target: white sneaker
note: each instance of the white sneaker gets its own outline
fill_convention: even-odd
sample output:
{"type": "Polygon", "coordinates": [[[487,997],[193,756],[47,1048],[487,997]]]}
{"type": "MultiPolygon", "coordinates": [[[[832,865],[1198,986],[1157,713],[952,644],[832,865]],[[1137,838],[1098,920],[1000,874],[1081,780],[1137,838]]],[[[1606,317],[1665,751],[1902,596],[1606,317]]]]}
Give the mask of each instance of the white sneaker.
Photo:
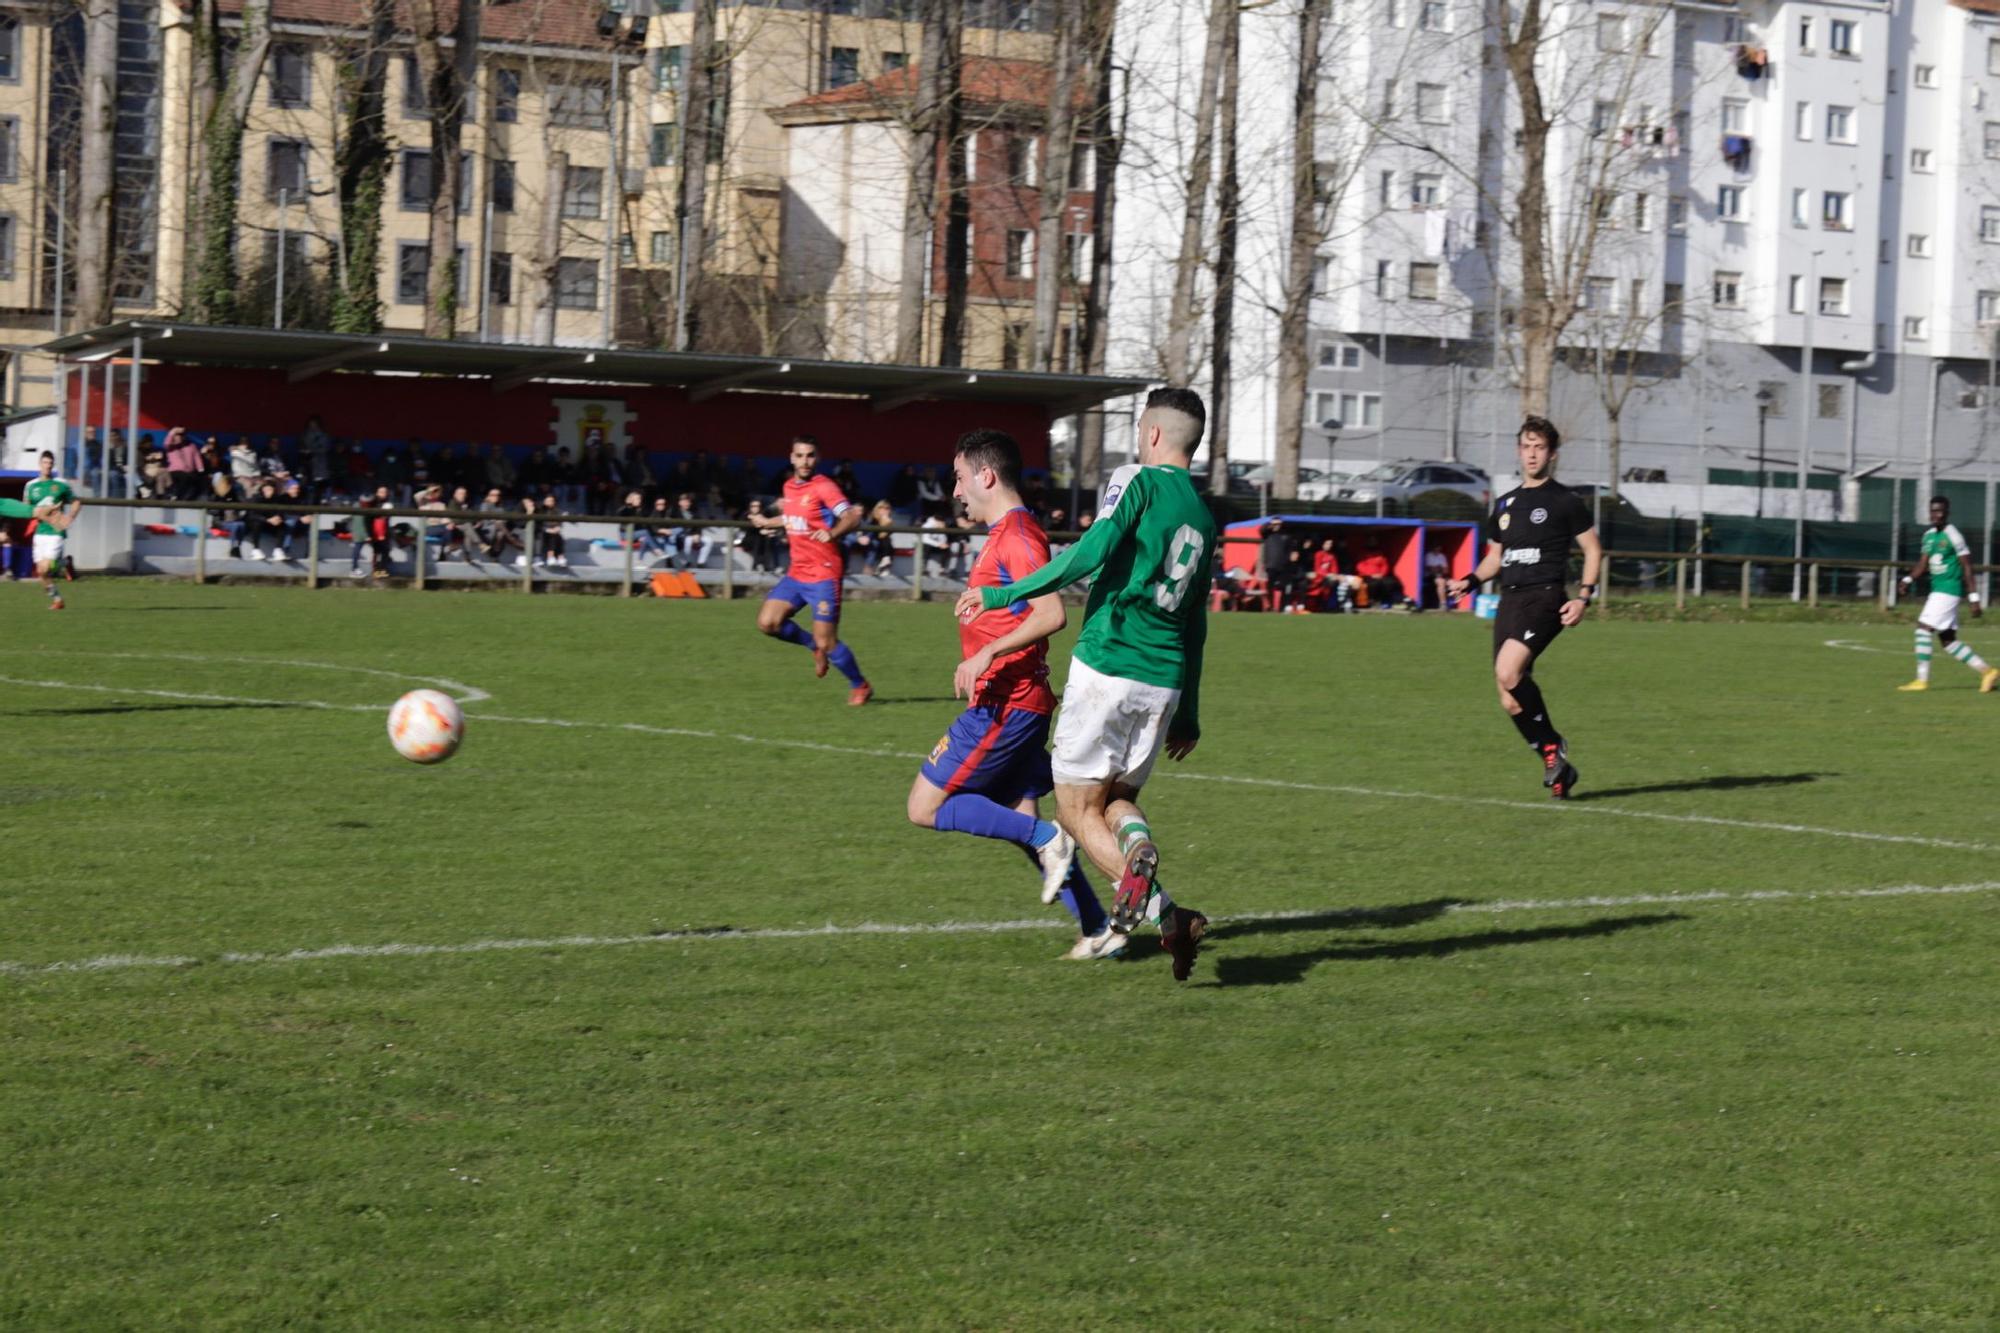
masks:
{"type": "Polygon", "coordinates": [[[244,558],[248,560],[261,562],[264,558],[260,549],[254,547],[244,551],[244,558]]]}
{"type": "Polygon", "coordinates": [[[1076,855],[1077,847],[1076,841],[1058,825],[1054,837],[1035,852],[1043,873],[1041,900],[1045,905],[1056,902],[1076,855]]]}
{"type": "Polygon", "coordinates": [[[512,567],[517,569],[524,568],[528,562],[524,557],[516,556],[512,561],[512,567]]]}
{"type": "Polygon", "coordinates": [[[1107,927],[1096,936],[1080,935],[1074,946],[1062,956],[1065,961],[1090,961],[1117,956],[1127,948],[1128,938],[1107,927]]]}

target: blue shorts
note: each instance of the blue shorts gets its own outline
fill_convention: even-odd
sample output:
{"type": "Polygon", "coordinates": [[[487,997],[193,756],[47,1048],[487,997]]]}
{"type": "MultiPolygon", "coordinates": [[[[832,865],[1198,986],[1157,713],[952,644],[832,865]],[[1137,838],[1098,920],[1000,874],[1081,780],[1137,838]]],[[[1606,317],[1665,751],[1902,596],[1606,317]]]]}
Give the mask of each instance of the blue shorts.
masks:
{"type": "Polygon", "coordinates": [[[794,613],[802,606],[810,605],[813,610],[812,619],[816,622],[838,623],[840,616],[842,582],[837,579],[813,582],[800,581],[788,575],[779,580],[767,595],[766,600],[787,601],[794,613]]]}
{"type": "Polygon", "coordinates": [[[972,791],[1009,807],[1026,796],[1041,797],[1054,789],[1047,743],[1051,718],[1046,714],[981,706],[968,709],[955,720],[921,769],[922,777],[949,794],[972,791]]]}

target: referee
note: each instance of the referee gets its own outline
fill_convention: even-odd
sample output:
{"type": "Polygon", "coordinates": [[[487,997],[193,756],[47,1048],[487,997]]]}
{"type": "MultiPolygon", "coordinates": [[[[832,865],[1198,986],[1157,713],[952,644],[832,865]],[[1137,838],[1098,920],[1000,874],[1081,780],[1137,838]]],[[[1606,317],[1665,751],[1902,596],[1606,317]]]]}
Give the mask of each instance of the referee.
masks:
{"type": "Polygon", "coordinates": [[[1524,739],[1543,759],[1545,786],[1555,800],[1568,799],[1579,778],[1532,674],[1536,660],[1563,628],[1577,624],[1596,593],[1602,551],[1588,504],[1552,477],[1561,434],[1548,419],[1528,415],[1516,438],[1522,484],[1499,498],[1483,526],[1485,553],[1470,577],[1451,581],[1452,596],[1464,595],[1498,576],[1500,599],[1494,634],[1494,671],[1501,704],[1524,739]],[[1583,580],[1574,599],[1567,595],[1566,574],[1572,543],[1584,551],[1583,580]]]}

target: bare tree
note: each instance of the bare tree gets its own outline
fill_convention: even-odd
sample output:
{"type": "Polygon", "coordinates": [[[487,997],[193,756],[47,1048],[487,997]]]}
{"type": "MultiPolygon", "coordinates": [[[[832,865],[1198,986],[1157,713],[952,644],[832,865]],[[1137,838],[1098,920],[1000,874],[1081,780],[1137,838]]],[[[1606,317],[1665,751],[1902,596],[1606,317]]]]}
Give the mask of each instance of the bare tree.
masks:
{"type": "Polygon", "coordinates": [[[1323,61],[1322,34],[1330,0],[1301,0],[1294,90],[1290,222],[1279,326],[1276,440],[1274,458],[1273,494],[1286,500],[1296,496],[1304,418],[1308,364],[1308,325],[1316,256],[1323,237],[1320,184],[1315,167],[1319,79],[1323,61]]]}
{"type": "Polygon", "coordinates": [[[463,173],[461,146],[467,93],[475,84],[485,0],[458,0],[448,58],[443,46],[445,37],[437,0],[411,0],[410,7],[416,58],[424,89],[430,134],[429,252],[430,260],[423,330],[426,337],[451,338],[456,332],[459,288],[458,213],[463,173]]]}
{"type": "MultiPolygon", "coordinates": [[[[211,323],[235,323],[239,291],[235,228],[244,135],[254,92],[270,48],[270,0],[245,0],[241,15],[242,28],[225,78],[217,79],[220,89],[203,129],[204,190],[202,195],[197,277],[192,285],[195,319],[211,323]]],[[[208,36],[219,62],[223,47],[216,32],[208,36]]]]}
{"type": "MultiPolygon", "coordinates": [[[[1114,123],[1114,104],[1129,114],[1130,96],[1114,96],[1114,40],[1118,0],[1090,0],[1086,27],[1086,58],[1090,63],[1092,88],[1089,139],[1094,157],[1094,192],[1090,274],[1083,301],[1081,341],[1084,372],[1101,375],[1107,366],[1109,346],[1109,315],[1114,268],[1113,248],[1117,174],[1127,127],[1122,119],[1114,123]]],[[[1077,473],[1094,490],[1102,468],[1104,418],[1101,411],[1086,414],[1079,429],[1077,473]]]]}
{"type": "Polygon", "coordinates": [[[1052,369],[1059,338],[1060,297],[1064,280],[1062,238],[1076,144],[1081,15],[1073,4],[1056,5],[1052,76],[1045,131],[1042,137],[1043,164],[1039,183],[1035,276],[1030,366],[1044,372],[1052,369]]]}
{"type": "Polygon", "coordinates": [[[937,222],[940,145],[949,142],[943,135],[957,97],[959,52],[953,39],[962,29],[952,15],[962,10],[963,0],[923,0],[921,10],[922,32],[910,129],[911,156],[905,201],[897,314],[896,361],[908,365],[922,362],[927,298],[932,286],[931,243],[937,222]]]}
{"type": "Polygon", "coordinates": [[[341,333],[374,333],[381,325],[380,283],[382,212],[390,159],[387,144],[384,90],[389,48],[395,33],[395,0],[367,0],[360,49],[344,54],[340,64],[344,119],[335,155],[340,211],[337,284],[333,300],[332,327],[341,333]]]}
{"type": "Polygon", "coordinates": [[[1167,336],[1162,369],[1169,384],[1186,385],[1193,375],[1192,343],[1200,315],[1196,303],[1197,278],[1206,249],[1205,214],[1213,167],[1216,98],[1229,27],[1238,21],[1237,0],[1211,0],[1202,65],[1194,111],[1194,134],[1186,170],[1182,227],[1167,318],[1167,336]]]}
{"type": "Polygon", "coordinates": [[[716,0],[693,0],[693,19],[681,105],[681,139],[675,215],[678,234],[677,255],[680,279],[675,283],[677,302],[674,347],[682,351],[699,346],[707,262],[707,184],[714,116],[713,88],[716,59],[716,0]]]}
{"type": "Polygon", "coordinates": [[[79,321],[86,328],[109,323],[112,314],[114,133],[116,112],[113,89],[116,70],[118,38],[118,6],[115,0],[85,0],[82,86],[81,167],[79,175],[76,304],[79,321]]]}
{"type": "Polygon", "coordinates": [[[1240,60],[1241,12],[1234,0],[1229,0],[1223,43],[1217,114],[1221,174],[1217,185],[1217,233],[1214,264],[1214,295],[1209,430],[1211,491],[1217,495],[1227,495],[1230,439],[1231,369],[1240,193],[1238,170],[1238,115],[1240,60]]]}
{"type": "Polygon", "coordinates": [[[552,148],[547,155],[547,178],[541,202],[542,210],[537,236],[534,267],[535,299],[531,321],[531,338],[537,343],[546,345],[554,341],[562,243],[562,208],[563,190],[569,167],[569,154],[565,151],[552,148]]]}

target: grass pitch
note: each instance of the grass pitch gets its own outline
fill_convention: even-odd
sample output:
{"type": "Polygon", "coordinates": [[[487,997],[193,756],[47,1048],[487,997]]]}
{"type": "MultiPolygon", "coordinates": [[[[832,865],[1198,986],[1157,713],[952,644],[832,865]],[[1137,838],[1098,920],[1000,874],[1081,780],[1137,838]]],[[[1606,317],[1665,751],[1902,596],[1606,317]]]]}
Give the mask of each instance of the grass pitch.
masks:
{"type": "Polygon", "coordinates": [[[1910,696],[1907,627],[1594,623],[1565,635],[1540,674],[1583,777],[1579,801],[1553,808],[1487,683],[1488,625],[1454,617],[1220,617],[1213,623],[1202,747],[1148,790],[1167,883],[1218,926],[1190,985],[1175,986],[1160,952],[1089,966],[1056,962],[1069,939],[1011,848],[907,827],[901,809],[913,768],[948,723],[956,638],[946,605],[852,604],[846,632],[882,697],[859,711],[796,650],[756,636],[751,605],[87,582],[59,617],[16,588],[0,615],[0,735],[7,737],[0,925],[0,1325],[11,1327],[1038,1327],[1771,1328],[1991,1326],[1995,1320],[2000,848],[1986,792],[2000,703],[1946,659],[1929,694],[1910,696]],[[394,695],[434,678],[476,691],[462,754],[434,770],[397,760],[382,729],[394,695]]]}

